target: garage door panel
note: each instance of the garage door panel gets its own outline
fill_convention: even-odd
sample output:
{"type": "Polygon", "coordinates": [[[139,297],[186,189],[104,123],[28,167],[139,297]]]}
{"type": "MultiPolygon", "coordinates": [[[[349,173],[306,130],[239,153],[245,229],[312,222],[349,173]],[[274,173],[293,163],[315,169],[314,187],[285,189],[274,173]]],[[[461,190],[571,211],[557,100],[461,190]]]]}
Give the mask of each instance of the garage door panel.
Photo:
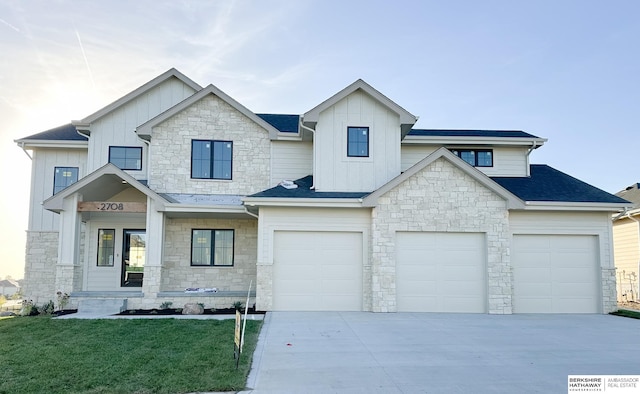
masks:
{"type": "Polygon", "coordinates": [[[486,312],[485,249],[484,234],[476,233],[401,232],[396,233],[396,277],[397,305],[399,311],[436,312],[486,312]]]}
{"type": "Polygon", "coordinates": [[[514,235],[513,241],[514,313],[597,313],[600,309],[600,293],[599,288],[600,278],[598,268],[597,237],[586,235],[514,235]]]}
{"type": "Polygon", "coordinates": [[[358,311],[362,309],[362,233],[352,232],[313,232],[277,231],[274,235],[273,296],[273,310],[321,311],[326,310],[358,311]],[[300,258],[300,251],[305,252],[300,258]]]}

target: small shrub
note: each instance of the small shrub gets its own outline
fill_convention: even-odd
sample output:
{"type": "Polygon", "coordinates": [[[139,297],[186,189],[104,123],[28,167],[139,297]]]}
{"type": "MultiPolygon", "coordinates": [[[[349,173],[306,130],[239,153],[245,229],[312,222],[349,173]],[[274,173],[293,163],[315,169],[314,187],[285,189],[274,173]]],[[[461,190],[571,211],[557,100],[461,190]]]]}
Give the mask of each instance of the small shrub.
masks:
{"type": "Polygon", "coordinates": [[[69,301],[70,296],[69,295],[69,294],[59,291],[55,294],[57,295],[58,309],[60,311],[64,310],[69,301]]]}
{"type": "Polygon", "coordinates": [[[183,308],[176,308],[176,312],[178,313],[182,313],[183,308]]]}
{"type": "Polygon", "coordinates": [[[54,312],[55,308],[54,302],[50,300],[50,301],[38,308],[37,309],[39,314],[42,315],[50,315],[54,312]]]}
{"type": "Polygon", "coordinates": [[[166,302],[161,303],[160,308],[161,309],[170,309],[173,303],[169,301],[164,301],[166,302]]]}
{"type": "Polygon", "coordinates": [[[244,309],[243,303],[240,301],[235,301],[232,306],[233,308],[242,312],[244,309]]]}
{"type": "Polygon", "coordinates": [[[22,303],[22,307],[19,313],[19,315],[24,316],[31,316],[38,315],[38,309],[34,304],[32,300],[23,300],[22,303]]]}
{"type": "Polygon", "coordinates": [[[204,303],[198,303],[199,307],[200,305],[204,311],[205,307],[204,303]]]}

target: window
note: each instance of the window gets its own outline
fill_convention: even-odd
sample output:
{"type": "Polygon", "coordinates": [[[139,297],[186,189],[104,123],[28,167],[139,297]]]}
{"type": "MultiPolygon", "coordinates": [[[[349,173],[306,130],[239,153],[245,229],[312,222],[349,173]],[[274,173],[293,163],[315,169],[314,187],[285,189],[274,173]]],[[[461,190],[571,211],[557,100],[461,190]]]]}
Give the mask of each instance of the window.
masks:
{"type": "Polygon", "coordinates": [[[347,144],[347,157],[369,157],[369,127],[348,127],[347,144]]]}
{"type": "Polygon", "coordinates": [[[142,147],[131,147],[111,146],[109,149],[109,162],[123,170],[142,170],[142,147]]]}
{"type": "Polygon", "coordinates": [[[200,229],[192,229],[192,243],[191,266],[233,266],[234,244],[234,230],[200,229]]]}
{"type": "Polygon", "coordinates": [[[471,165],[477,167],[493,167],[493,159],[492,150],[452,150],[452,153],[456,154],[460,158],[471,165]]]}
{"type": "Polygon", "coordinates": [[[215,179],[232,180],[232,159],[233,143],[229,141],[201,140],[192,140],[192,152],[191,177],[195,179],[215,179]]]}
{"type": "Polygon", "coordinates": [[[97,262],[97,266],[114,266],[114,254],[115,246],[114,242],[115,236],[115,229],[98,229],[98,247],[97,262]]]}
{"type": "Polygon", "coordinates": [[[78,180],[78,167],[55,167],[54,172],[54,185],[53,194],[55,194],[69,186],[74,183],[78,180]]]}

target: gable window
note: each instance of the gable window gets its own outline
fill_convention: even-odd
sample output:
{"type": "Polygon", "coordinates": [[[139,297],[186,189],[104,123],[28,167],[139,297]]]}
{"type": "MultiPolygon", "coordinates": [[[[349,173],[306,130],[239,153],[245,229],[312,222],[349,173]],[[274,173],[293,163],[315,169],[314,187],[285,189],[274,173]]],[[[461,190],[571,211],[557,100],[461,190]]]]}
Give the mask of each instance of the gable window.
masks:
{"type": "Polygon", "coordinates": [[[215,179],[232,180],[232,164],[233,142],[229,141],[205,140],[192,140],[191,177],[195,179],[215,179]]]}
{"type": "Polygon", "coordinates": [[[115,235],[115,229],[98,229],[98,243],[97,266],[114,266],[114,257],[115,245],[114,241],[115,235]]]}
{"type": "Polygon", "coordinates": [[[234,244],[234,230],[222,229],[192,229],[192,236],[191,266],[233,266],[234,244]]]}
{"type": "Polygon", "coordinates": [[[452,150],[452,152],[469,164],[475,167],[493,167],[493,157],[492,150],[477,150],[461,149],[459,150],[452,150]]]}
{"type": "Polygon", "coordinates": [[[347,157],[369,157],[369,127],[348,127],[347,140],[347,157]]]}
{"type": "Polygon", "coordinates": [[[77,181],[78,179],[78,167],[55,167],[54,172],[54,186],[53,193],[54,195],[77,181]]]}
{"type": "Polygon", "coordinates": [[[123,170],[142,170],[142,147],[109,146],[109,162],[123,170]]]}

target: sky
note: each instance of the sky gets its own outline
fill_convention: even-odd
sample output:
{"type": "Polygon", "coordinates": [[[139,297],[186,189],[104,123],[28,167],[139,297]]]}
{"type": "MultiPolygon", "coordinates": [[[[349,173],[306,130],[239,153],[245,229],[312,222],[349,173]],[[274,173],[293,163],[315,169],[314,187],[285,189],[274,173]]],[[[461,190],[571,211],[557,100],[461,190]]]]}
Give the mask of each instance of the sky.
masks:
{"type": "Polygon", "coordinates": [[[531,155],[532,163],[547,164],[613,194],[640,180],[638,158],[640,99],[640,0],[556,0],[346,1],[342,0],[178,1],[149,0],[131,1],[62,1],[0,0],[0,185],[0,277],[23,278],[31,161],[14,140],[86,117],[174,66],[202,86],[213,84],[255,112],[303,114],[360,77],[420,119],[416,128],[521,130],[549,140],[531,155]]]}

